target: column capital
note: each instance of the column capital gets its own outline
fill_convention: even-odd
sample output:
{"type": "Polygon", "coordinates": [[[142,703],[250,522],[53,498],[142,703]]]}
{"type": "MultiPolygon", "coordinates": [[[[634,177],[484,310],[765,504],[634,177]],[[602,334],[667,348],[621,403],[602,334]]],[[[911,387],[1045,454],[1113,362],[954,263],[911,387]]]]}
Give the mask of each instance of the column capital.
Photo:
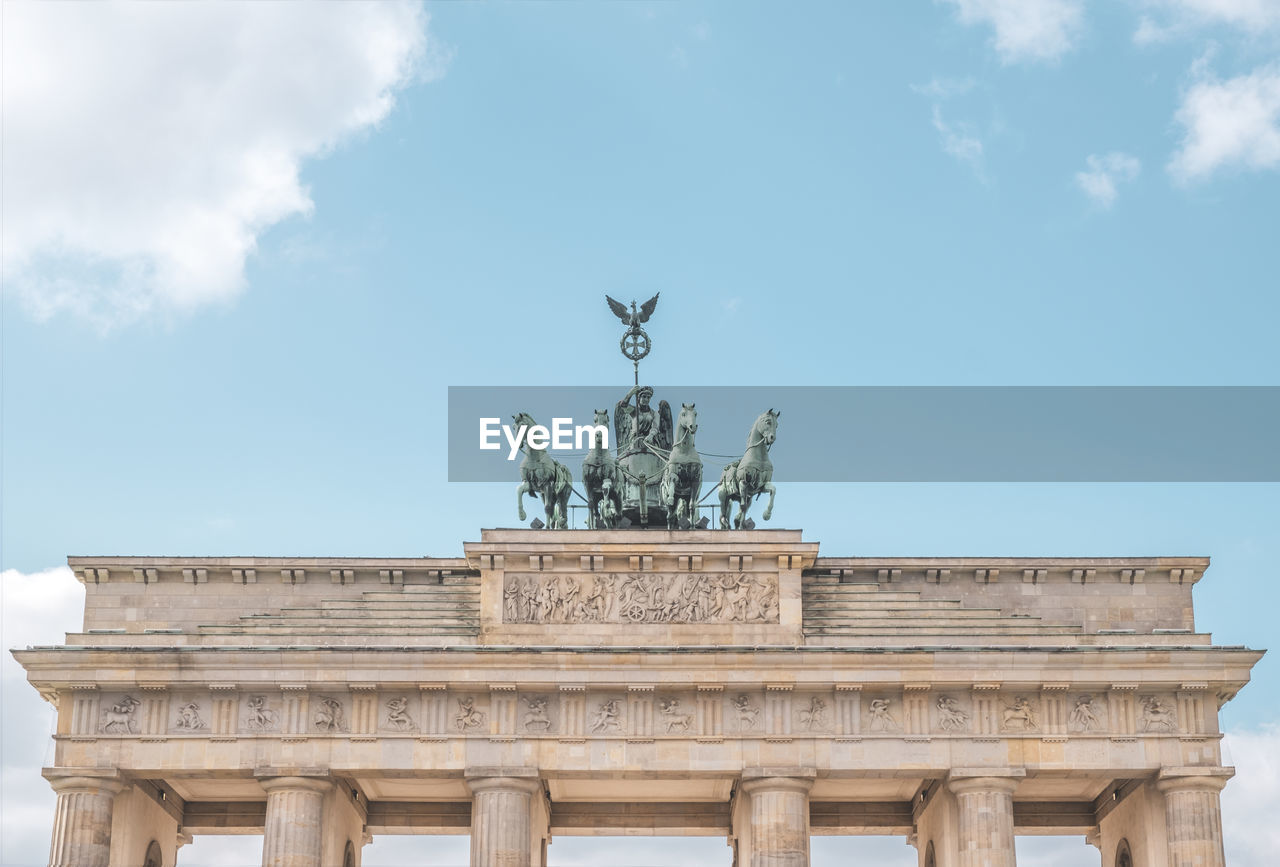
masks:
{"type": "Polygon", "coordinates": [[[1156,788],[1163,793],[1183,791],[1204,791],[1216,793],[1222,790],[1235,773],[1235,767],[1170,767],[1160,769],[1156,779],[1156,788]]]}
{"type": "Polygon", "coordinates": [[[495,766],[478,766],[465,769],[465,782],[473,794],[483,791],[506,790],[533,794],[541,790],[541,779],[539,770],[531,767],[495,766]]]}
{"type": "Polygon", "coordinates": [[[79,768],[43,768],[42,774],[56,793],[72,793],[77,792],[115,795],[124,789],[126,781],[117,770],[111,769],[79,768]]]}
{"type": "Polygon", "coordinates": [[[268,794],[279,791],[307,791],[319,793],[327,793],[333,786],[333,781],[327,772],[323,774],[291,774],[286,772],[274,773],[255,771],[254,776],[262,787],[268,794]]]}
{"type": "Polygon", "coordinates": [[[816,770],[812,768],[785,767],[746,768],[741,775],[742,789],[746,794],[767,790],[779,791],[788,790],[807,794],[812,787],[816,776],[816,770]]]}
{"type": "Polygon", "coordinates": [[[1026,774],[1025,769],[1017,768],[956,768],[949,773],[946,781],[950,791],[956,795],[974,792],[987,792],[1012,794],[1026,774]]]}

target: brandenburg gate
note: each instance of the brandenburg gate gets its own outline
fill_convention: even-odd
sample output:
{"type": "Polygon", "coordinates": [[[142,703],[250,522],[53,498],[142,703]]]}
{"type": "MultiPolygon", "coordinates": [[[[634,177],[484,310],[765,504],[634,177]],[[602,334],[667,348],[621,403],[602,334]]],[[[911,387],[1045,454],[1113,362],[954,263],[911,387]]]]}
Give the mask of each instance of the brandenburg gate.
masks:
{"type": "Polygon", "coordinates": [[[726,839],[737,867],[798,867],[808,864],[811,834],[901,835],[917,848],[921,867],[1013,867],[1018,834],[1081,835],[1100,850],[1103,867],[1220,867],[1224,863],[1219,793],[1233,772],[1222,764],[1218,711],[1247,681],[1260,652],[1215,643],[1193,622],[1192,591],[1209,566],[1203,558],[868,558],[824,555],[797,530],[485,530],[456,557],[409,559],[74,557],[69,562],[87,590],[83,629],[59,645],[14,651],[33,685],[58,711],[54,755],[44,774],[58,795],[49,864],[61,867],[172,867],[182,844],[198,834],[261,834],[266,867],[355,867],[371,834],[469,834],[474,867],[540,867],[553,840],[566,835],[715,835],[726,839]]]}
{"type": "Polygon", "coordinates": [[[86,588],[85,625],[62,645],[14,651],[33,685],[57,710],[54,761],[43,773],[58,794],[50,867],[174,867],[179,846],[196,834],[262,834],[264,867],[358,867],[363,845],[378,834],[470,834],[472,867],[544,867],[552,840],[567,835],[714,835],[727,840],[735,867],[806,867],[812,834],[902,835],[918,849],[920,867],[1014,867],[1017,834],[1081,835],[1101,850],[1103,867],[1223,867],[1219,793],[1233,772],[1222,764],[1218,710],[1244,686],[1261,652],[1216,644],[1195,626],[1191,592],[1209,565],[1205,558],[873,558],[824,555],[797,530],[757,530],[747,511],[767,493],[762,520],[773,510],[772,458],[781,412],[768,408],[750,426],[743,455],[720,473],[717,530],[700,516],[703,473],[694,403],[676,412],[639,381],[657,295],[641,306],[607,300],[627,328],[619,346],[635,368],[635,385],[613,409],[616,455],[597,439],[581,463],[589,530],[566,529],[573,474],[533,442],[536,425],[528,412],[513,417],[526,439],[517,497],[538,496],[546,515],[529,529],[486,529],[455,558],[71,557],[69,563],[86,588]]]}

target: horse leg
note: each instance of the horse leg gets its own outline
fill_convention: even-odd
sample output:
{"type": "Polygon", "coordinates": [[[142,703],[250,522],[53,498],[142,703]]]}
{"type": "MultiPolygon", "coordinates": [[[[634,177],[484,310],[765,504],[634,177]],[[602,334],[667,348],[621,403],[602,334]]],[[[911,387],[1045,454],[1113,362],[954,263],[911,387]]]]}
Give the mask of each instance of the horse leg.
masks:
{"type": "Polygon", "coordinates": [[[702,479],[702,467],[699,463],[691,479],[688,494],[688,519],[692,528],[697,523],[698,517],[697,512],[701,489],[702,479]]]}
{"type": "Polygon", "coordinates": [[[720,508],[720,519],[719,521],[721,529],[727,530],[730,526],[729,518],[731,511],[731,502],[730,498],[724,491],[724,487],[722,483],[721,488],[721,492],[719,496],[720,508]]]}
{"type": "Polygon", "coordinates": [[[613,504],[613,515],[608,525],[608,529],[615,529],[619,526],[622,515],[622,503],[623,481],[621,473],[615,474],[615,481],[611,488],[611,497],[613,504]]]}
{"type": "Polygon", "coordinates": [[[557,499],[557,508],[559,513],[557,524],[559,529],[568,529],[568,524],[567,518],[568,512],[568,502],[570,493],[570,489],[567,484],[557,499]]]}
{"type": "Polygon", "coordinates": [[[739,476],[738,480],[739,496],[739,512],[735,519],[735,529],[742,529],[746,521],[750,505],[756,493],[748,490],[748,481],[744,475],[739,476]]]}
{"type": "Polygon", "coordinates": [[[544,529],[555,529],[555,515],[557,504],[557,499],[553,487],[549,486],[542,493],[542,497],[544,505],[544,510],[546,518],[546,525],[544,529]]]}
{"type": "Polygon", "coordinates": [[[599,522],[597,510],[601,499],[600,495],[590,487],[587,487],[587,503],[588,507],[587,526],[588,529],[596,529],[599,522]]]}
{"type": "Polygon", "coordinates": [[[517,487],[518,516],[520,521],[524,522],[527,517],[525,509],[523,505],[523,497],[530,489],[528,482],[523,482],[517,487]]]}
{"type": "Polygon", "coordinates": [[[773,507],[776,490],[775,486],[770,482],[765,482],[764,490],[769,493],[769,501],[767,506],[762,515],[763,520],[767,521],[770,520],[773,507]]]}
{"type": "Polygon", "coordinates": [[[674,512],[678,494],[676,490],[677,476],[669,463],[662,473],[659,489],[661,503],[665,509],[667,526],[670,531],[676,527],[674,512]]]}

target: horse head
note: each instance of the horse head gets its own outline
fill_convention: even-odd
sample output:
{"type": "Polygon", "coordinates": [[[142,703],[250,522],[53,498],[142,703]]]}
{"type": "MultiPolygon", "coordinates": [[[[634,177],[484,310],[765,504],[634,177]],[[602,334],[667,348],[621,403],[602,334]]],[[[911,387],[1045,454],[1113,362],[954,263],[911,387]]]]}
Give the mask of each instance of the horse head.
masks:
{"type": "Polygon", "coordinates": [[[609,414],[607,409],[594,409],[594,419],[593,423],[596,425],[602,425],[607,428],[609,424],[609,414]]]}
{"type": "Polygon", "coordinates": [[[683,432],[687,432],[693,434],[697,432],[697,412],[694,403],[684,403],[676,423],[677,440],[682,439],[683,432]]]}
{"type": "Polygon", "coordinates": [[[752,429],[752,434],[748,440],[749,447],[758,436],[760,442],[769,447],[775,442],[780,411],[776,412],[771,408],[758,417],[752,429]]]}

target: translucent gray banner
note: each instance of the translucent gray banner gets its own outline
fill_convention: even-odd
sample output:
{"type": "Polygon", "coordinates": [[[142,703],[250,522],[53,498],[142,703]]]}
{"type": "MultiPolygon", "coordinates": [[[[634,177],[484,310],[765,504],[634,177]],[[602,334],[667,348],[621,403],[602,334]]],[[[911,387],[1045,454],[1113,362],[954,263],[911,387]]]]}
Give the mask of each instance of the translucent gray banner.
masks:
{"type": "MultiPolygon", "coordinates": [[[[781,412],[771,456],[775,481],[809,482],[1280,482],[1280,387],[962,387],[654,386],[653,409],[666,400],[676,416],[685,402],[697,406],[696,447],[713,481],[724,464],[741,456],[754,420],[770,408],[781,412]]],[[[549,429],[554,418],[571,420],[568,427],[592,424],[594,409],[608,409],[611,423],[627,389],[603,387],[466,387],[448,389],[448,469],[450,482],[518,482],[521,454],[510,461],[511,445],[500,430],[495,436],[501,447],[481,450],[481,418],[513,428],[513,414],[524,412],[549,429]]],[[[579,478],[583,447],[548,451],[579,478]]]]}

